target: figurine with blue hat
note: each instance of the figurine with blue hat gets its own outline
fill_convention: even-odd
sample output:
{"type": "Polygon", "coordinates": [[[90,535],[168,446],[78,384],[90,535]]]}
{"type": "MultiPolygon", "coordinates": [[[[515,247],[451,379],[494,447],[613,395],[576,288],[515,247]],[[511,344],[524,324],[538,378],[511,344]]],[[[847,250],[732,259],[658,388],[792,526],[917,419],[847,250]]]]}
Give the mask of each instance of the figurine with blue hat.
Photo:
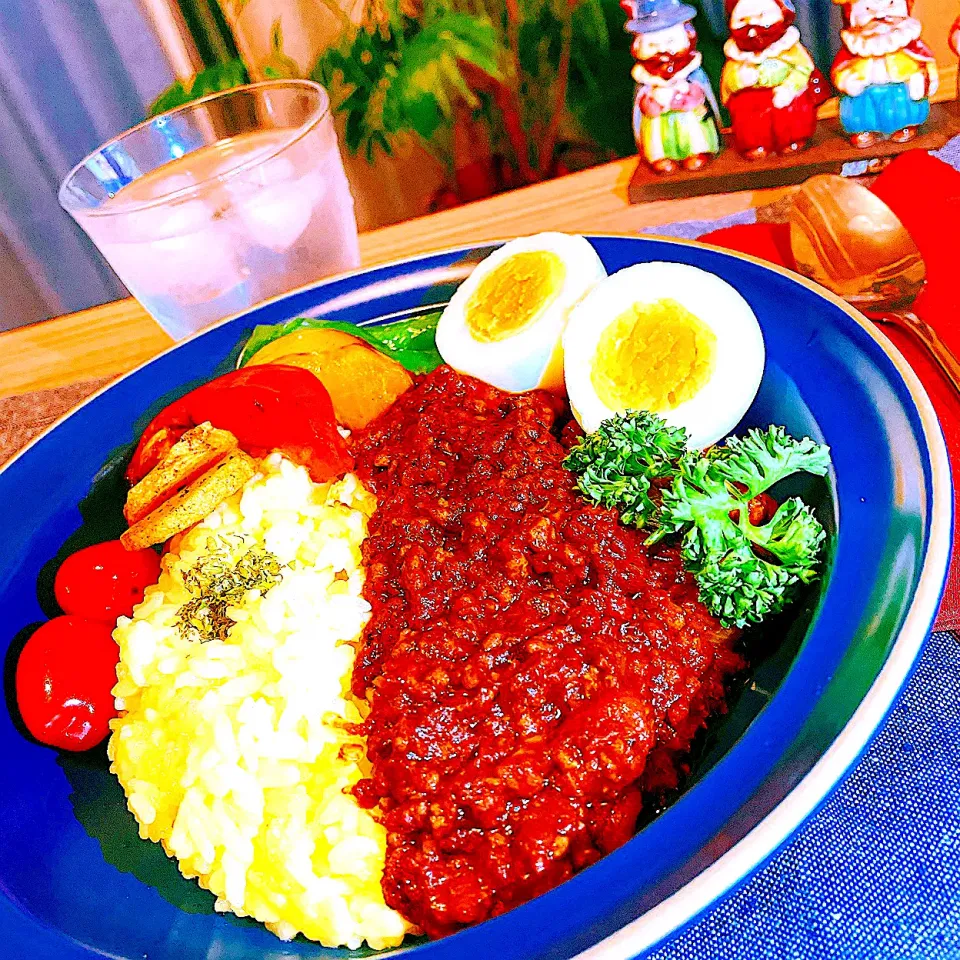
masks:
{"type": "Polygon", "coordinates": [[[702,67],[702,56],[696,49],[696,31],[691,24],[697,10],[679,0],[620,0],[628,16],[626,30],[636,35],[632,48],[635,64],[631,73],[637,84],[633,115],[633,129],[639,151],[653,170],[664,175],[682,168],[700,169],[721,149],[715,118],[720,111],[708,78],[702,67]]]}
{"type": "Polygon", "coordinates": [[[733,138],[736,149],[748,159],[760,159],[772,153],[785,154],[800,150],[815,133],[818,102],[825,97],[824,84],[794,24],[796,13],[792,0],[726,0],[731,34],[724,47],[726,61],[721,77],[721,99],[730,111],[733,138]]]}

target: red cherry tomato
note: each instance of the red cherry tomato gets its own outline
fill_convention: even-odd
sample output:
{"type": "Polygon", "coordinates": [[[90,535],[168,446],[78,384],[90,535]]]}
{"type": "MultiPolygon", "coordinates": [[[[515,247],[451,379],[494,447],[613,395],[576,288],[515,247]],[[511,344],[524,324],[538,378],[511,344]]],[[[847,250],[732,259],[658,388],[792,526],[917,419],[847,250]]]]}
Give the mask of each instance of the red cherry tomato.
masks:
{"type": "Polygon", "coordinates": [[[64,613],[92,619],[115,622],[118,616],[131,616],[134,606],[142,600],[146,586],[156,582],[160,574],[160,557],[150,549],[127,551],[118,539],[90,546],[68,557],[58,570],[54,585],[55,598],[64,613]]]}
{"type": "Polygon", "coordinates": [[[116,666],[119,659],[119,648],[112,638],[110,623],[63,615],[43,624],[28,640],[18,659],[15,682],[18,707],[24,722],[31,734],[39,741],[65,750],[80,751],[90,749],[103,741],[109,732],[108,721],[117,715],[111,691],[116,682],[116,666]]]}

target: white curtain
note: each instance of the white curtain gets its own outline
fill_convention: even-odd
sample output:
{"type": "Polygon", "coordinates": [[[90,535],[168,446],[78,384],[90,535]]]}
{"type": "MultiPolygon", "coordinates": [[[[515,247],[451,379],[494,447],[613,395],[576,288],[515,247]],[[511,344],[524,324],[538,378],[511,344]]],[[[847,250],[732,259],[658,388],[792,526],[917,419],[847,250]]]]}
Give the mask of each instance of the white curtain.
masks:
{"type": "Polygon", "coordinates": [[[173,80],[172,71],[147,20],[134,0],[0,0],[0,329],[7,329],[124,296],[125,290],[81,231],[57,204],[58,186],[73,165],[104,141],[143,119],[146,105],[173,80]]]}

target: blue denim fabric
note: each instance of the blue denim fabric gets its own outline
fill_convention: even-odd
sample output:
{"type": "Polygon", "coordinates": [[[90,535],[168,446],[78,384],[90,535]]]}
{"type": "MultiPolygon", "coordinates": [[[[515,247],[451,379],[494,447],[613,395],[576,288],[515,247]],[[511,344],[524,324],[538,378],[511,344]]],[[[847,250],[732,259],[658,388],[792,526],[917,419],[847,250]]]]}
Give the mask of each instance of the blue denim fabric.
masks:
{"type": "Polygon", "coordinates": [[[646,228],[638,232],[652,235],[685,239],[694,239],[706,233],[728,227],[752,224],[756,222],[756,208],[752,208],[713,220],[700,220],[682,221],[646,228]]]}
{"type": "Polygon", "coordinates": [[[876,738],[852,774],[791,843],[761,872],[690,928],[648,956],[650,960],[946,960],[960,957],[960,643],[953,634],[939,633],[930,637],[915,675],[876,738]]]}

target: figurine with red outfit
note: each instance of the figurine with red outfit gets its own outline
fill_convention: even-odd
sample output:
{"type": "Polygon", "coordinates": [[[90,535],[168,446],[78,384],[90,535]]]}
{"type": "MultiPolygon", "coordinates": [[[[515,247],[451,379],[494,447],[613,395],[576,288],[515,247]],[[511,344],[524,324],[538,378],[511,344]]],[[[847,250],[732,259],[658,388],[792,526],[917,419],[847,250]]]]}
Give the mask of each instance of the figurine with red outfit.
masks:
{"type": "Polygon", "coordinates": [[[832,74],[834,83],[840,93],[840,123],[856,147],[868,147],[885,136],[896,142],[906,142],[916,136],[919,128],[929,115],[929,98],[937,91],[938,73],[933,53],[920,38],[922,28],[919,20],[911,16],[912,0],[855,0],[844,3],[845,28],[841,31],[842,48],[833,63],[832,74]]]}
{"type": "Polygon", "coordinates": [[[636,35],[632,48],[636,62],[631,73],[637,84],[633,112],[633,129],[638,148],[651,168],[658,173],[671,173],[681,167],[692,170],[702,168],[721,148],[714,116],[720,112],[708,78],[702,67],[702,56],[696,49],[696,33],[690,22],[696,14],[695,9],[679,0],[621,0],[621,5],[630,16],[625,29],[636,35]]]}
{"type": "Polygon", "coordinates": [[[812,59],[800,40],[800,33],[794,24],[795,10],[792,0],[727,0],[731,36],[724,46],[726,60],[721,77],[721,99],[730,112],[735,149],[749,159],[758,159],[772,153],[790,153],[801,149],[813,135],[817,124],[816,108],[824,94],[812,59]]]}

